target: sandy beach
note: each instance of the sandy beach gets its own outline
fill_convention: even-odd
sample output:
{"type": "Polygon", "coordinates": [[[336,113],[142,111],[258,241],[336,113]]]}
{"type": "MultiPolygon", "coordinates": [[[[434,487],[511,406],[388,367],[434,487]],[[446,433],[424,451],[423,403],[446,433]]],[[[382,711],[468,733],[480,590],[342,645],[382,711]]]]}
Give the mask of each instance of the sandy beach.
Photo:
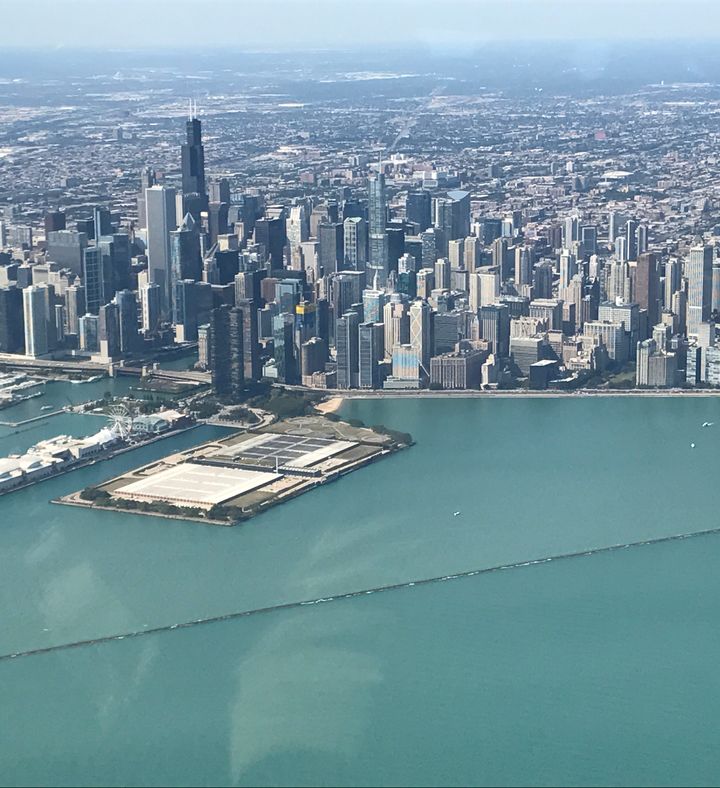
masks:
{"type": "Polygon", "coordinates": [[[314,409],[323,414],[335,413],[343,404],[343,397],[339,396],[333,396],[327,400],[316,405],[314,409]]]}

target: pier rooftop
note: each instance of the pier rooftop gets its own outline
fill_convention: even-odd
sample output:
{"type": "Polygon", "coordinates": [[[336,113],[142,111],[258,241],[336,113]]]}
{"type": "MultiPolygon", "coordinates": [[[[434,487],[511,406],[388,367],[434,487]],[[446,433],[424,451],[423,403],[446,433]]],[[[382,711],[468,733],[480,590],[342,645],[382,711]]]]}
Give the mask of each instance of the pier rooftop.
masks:
{"type": "Polygon", "coordinates": [[[410,436],[382,431],[314,415],[284,420],[260,429],[240,433],[174,454],[110,480],[98,486],[74,493],[61,499],[59,503],[109,508],[229,525],[246,519],[270,506],[294,497],[410,444],[410,436]]]}

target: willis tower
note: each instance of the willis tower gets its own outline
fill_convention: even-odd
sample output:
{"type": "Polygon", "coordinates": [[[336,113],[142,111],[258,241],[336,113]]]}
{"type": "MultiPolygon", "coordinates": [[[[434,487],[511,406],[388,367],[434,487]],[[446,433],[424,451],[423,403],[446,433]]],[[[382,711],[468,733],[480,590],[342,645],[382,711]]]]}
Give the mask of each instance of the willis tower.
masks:
{"type": "Polygon", "coordinates": [[[190,213],[195,221],[199,223],[201,211],[206,211],[208,207],[208,199],[206,190],[204,156],[204,149],[202,143],[202,129],[201,122],[193,113],[186,124],[187,141],[182,145],[181,153],[182,159],[182,188],[185,214],[190,213]]]}

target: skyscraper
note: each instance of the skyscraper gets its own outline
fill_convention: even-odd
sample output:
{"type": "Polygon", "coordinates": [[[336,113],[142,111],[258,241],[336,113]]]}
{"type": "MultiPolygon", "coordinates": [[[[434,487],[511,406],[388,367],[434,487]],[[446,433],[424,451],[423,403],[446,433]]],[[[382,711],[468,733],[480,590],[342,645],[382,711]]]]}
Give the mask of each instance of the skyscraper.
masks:
{"type": "Polygon", "coordinates": [[[337,320],[335,333],[337,357],[337,386],[341,389],[357,388],[359,368],[359,314],[354,311],[347,311],[337,320]]]}
{"type": "Polygon", "coordinates": [[[202,275],[202,265],[199,234],[196,223],[191,214],[187,213],[177,230],[170,231],[170,265],[172,282],[187,279],[199,281],[202,275]]]}
{"type": "Polygon", "coordinates": [[[242,331],[242,311],[226,305],[211,310],[209,362],[213,389],[218,396],[234,398],[239,396],[244,386],[243,348],[242,331]]]}
{"type": "Polygon", "coordinates": [[[385,182],[385,177],[383,172],[369,176],[369,247],[368,274],[371,279],[378,274],[381,285],[385,284],[388,272],[388,248],[386,231],[387,221],[387,202],[385,182]]]}
{"type": "Polygon", "coordinates": [[[406,201],[406,218],[408,222],[416,226],[415,229],[416,234],[421,233],[431,225],[432,217],[432,201],[430,192],[425,190],[421,190],[408,193],[406,201]]]}
{"type": "Polygon", "coordinates": [[[181,146],[182,190],[184,197],[188,204],[187,210],[191,212],[196,221],[200,219],[199,212],[207,209],[207,196],[205,176],[204,149],[202,142],[202,125],[200,120],[193,116],[186,122],[186,142],[181,146]]]}
{"type": "Polygon", "coordinates": [[[177,342],[191,342],[197,340],[197,331],[198,327],[196,282],[191,279],[182,279],[174,282],[173,291],[173,322],[175,326],[175,337],[177,342]]]}
{"type": "Polygon", "coordinates": [[[136,295],[132,290],[127,289],[116,292],[115,301],[117,305],[119,328],[119,350],[124,355],[134,352],[138,346],[138,311],[136,295]]]}
{"type": "Polygon", "coordinates": [[[295,384],[299,382],[299,366],[294,344],[294,320],[292,314],[284,312],[273,317],[272,323],[273,328],[274,357],[279,382],[290,384],[295,384]]]}
{"type": "Polygon", "coordinates": [[[319,258],[318,262],[324,274],[334,273],[341,267],[344,259],[344,228],[342,223],[321,223],[318,226],[319,258]]]}
{"type": "Polygon", "coordinates": [[[258,341],[258,301],[251,298],[236,299],[236,307],[242,311],[243,335],[243,352],[244,376],[246,380],[259,380],[262,374],[262,368],[260,356],[260,347],[258,341]]]}
{"type": "Polygon", "coordinates": [[[148,266],[149,281],[159,285],[161,292],[161,309],[167,316],[170,312],[171,298],[171,273],[170,232],[175,229],[175,190],[164,186],[152,186],[146,190],[147,244],[148,266]]]}
{"type": "Polygon", "coordinates": [[[161,317],[162,297],[160,286],[152,281],[140,287],[142,318],[142,328],[144,333],[149,334],[156,332],[159,327],[161,317]]]}
{"type": "Polygon", "coordinates": [[[290,268],[296,270],[302,270],[302,265],[301,244],[307,241],[309,237],[309,224],[304,205],[295,205],[290,208],[290,214],[286,221],[286,233],[290,254],[290,268]]]}
{"type": "Polygon", "coordinates": [[[358,384],[360,388],[376,389],[380,387],[381,381],[379,362],[384,358],[384,323],[368,321],[358,325],[359,349],[359,367],[358,384]]]}
{"type": "Polygon", "coordinates": [[[643,252],[638,255],[636,268],[635,279],[634,301],[643,309],[647,310],[649,327],[653,326],[658,322],[660,313],[659,300],[659,269],[657,257],[652,253],[643,252]]]}
{"type": "Polygon", "coordinates": [[[0,288],[0,353],[22,353],[24,349],[25,336],[24,323],[23,291],[15,286],[0,288]]]}
{"type": "Polygon", "coordinates": [[[697,335],[700,323],[709,321],[712,307],[712,280],[713,248],[700,243],[690,249],[689,256],[685,264],[685,274],[688,281],[687,322],[687,335],[697,335]]]}
{"type": "Polygon", "coordinates": [[[410,328],[410,343],[416,350],[422,366],[429,376],[429,363],[431,355],[431,310],[427,302],[420,300],[416,300],[411,305],[409,310],[410,328]]]}
{"type": "Polygon", "coordinates": [[[99,344],[100,354],[103,358],[111,359],[120,355],[120,336],[119,313],[118,307],[116,303],[109,303],[100,307],[98,318],[99,344]]]}
{"type": "Polygon", "coordinates": [[[508,307],[500,304],[493,304],[481,307],[480,312],[481,330],[482,338],[491,343],[491,349],[493,353],[501,358],[507,357],[509,352],[510,319],[508,307]]]}
{"type": "Polygon", "coordinates": [[[37,357],[47,354],[49,350],[48,333],[47,296],[42,286],[36,286],[32,285],[22,290],[23,300],[25,345],[26,356],[37,357]]]}
{"type": "Polygon", "coordinates": [[[364,219],[357,217],[351,217],[344,220],[343,226],[344,230],[344,268],[357,271],[365,271],[367,260],[367,224],[364,219]]]}
{"type": "Polygon", "coordinates": [[[86,295],[86,307],[88,312],[92,314],[98,314],[100,306],[106,303],[105,282],[102,249],[98,246],[86,247],[83,253],[83,273],[82,277],[86,295]]]}

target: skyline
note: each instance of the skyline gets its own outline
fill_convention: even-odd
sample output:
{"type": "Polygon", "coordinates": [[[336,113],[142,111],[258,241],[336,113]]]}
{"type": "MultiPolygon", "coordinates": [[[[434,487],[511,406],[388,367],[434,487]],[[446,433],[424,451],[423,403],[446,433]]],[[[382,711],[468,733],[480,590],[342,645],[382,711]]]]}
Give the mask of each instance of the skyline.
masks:
{"type": "Polygon", "coordinates": [[[435,48],[464,50],[497,41],[602,41],[609,43],[639,40],[711,40],[720,38],[720,8],[710,0],[691,0],[687,2],[640,0],[592,0],[580,4],[567,0],[508,0],[499,6],[486,0],[447,0],[440,7],[428,0],[389,0],[357,0],[352,25],[348,25],[348,9],[333,0],[314,0],[310,3],[288,0],[242,7],[228,0],[209,0],[198,9],[192,0],[155,0],[151,5],[137,0],[108,0],[100,17],[92,0],[38,0],[33,25],[28,24],[25,6],[14,1],[0,12],[5,34],[14,49],[58,48],[65,49],[164,50],[191,47],[234,47],[239,51],[316,50],[338,50],[362,47],[422,45],[435,48]],[[199,15],[208,23],[198,25],[199,15]],[[512,23],[522,18],[522,26],[512,23]]]}

